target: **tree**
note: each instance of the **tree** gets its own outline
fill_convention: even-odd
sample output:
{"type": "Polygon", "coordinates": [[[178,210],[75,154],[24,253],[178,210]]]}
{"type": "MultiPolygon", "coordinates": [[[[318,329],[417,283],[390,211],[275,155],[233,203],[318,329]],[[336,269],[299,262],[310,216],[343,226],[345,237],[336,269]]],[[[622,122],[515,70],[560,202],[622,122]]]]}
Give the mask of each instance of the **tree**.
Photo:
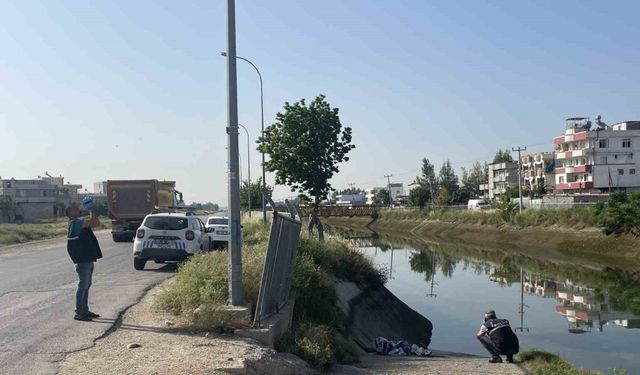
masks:
{"type": "Polygon", "coordinates": [[[269,159],[265,164],[265,170],[275,173],[275,179],[276,183],[290,186],[291,191],[313,198],[313,206],[318,207],[321,201],[326,198],[332,187],[328,181],[339,171],[338,164],[350,160],[346,155],[356,146],[351,143],[352,136],[350,127],[342,127],[338,114],[338,108],[331,108],[323,95],[319,95],[308,106],[303,98],[291,106],[287,101],[284,106],[284,111],[276,115],[276,122],[267,128],[264,133],[258,140],[258,150],[269,155],[269,159]]]}
{"type": "Polygon", "coordinates": [[[431,164],[427,158],[423,158],[422,163],[422,174],[416,177],[416,182],[422,186],[429,189],[433,188],[434,190],[438,187],[436,186],[437,180],[435,172],[435,168],[433,164],[431,164]]]}
{"type": "MultiPolygon", "coordinates": [[[[248,210],[248,202],[249,194],[251,194],[251,198],[252,210],[262,205],[262,194],[261,190],[262,184],[262,178],[260,178],[256,181],[251,183],[250,187],[248,181],[243,181],[240,192],[240,205],[243,210],[248,210]]],[[[266,189],[271,196],[273,188],[267,185],[266,189]]]]}
{"type": "Polygon", "coordinates": [[[517,210],[519,205],[513,201],[507,194],[503,194],[501,198],[492,202],[492,206],[497,210],[500,217],[505,223],[510,222],[517,210]]]}
{"type": "Polygon", "coordinates": [[[390,194],[388,190],[384,189],[382,189],[374,196],[373,201],[374,204],[379,205],[388,206],[390,201],[390,194]]]}
{"type": "Polygon", "coordinates": [[[444,187],[449,195],[449,201],[445,205],[450,203],[454,201],[459,189],[459,182],[458,178],[453,169],[449,160],[448,160],[443,163],[438,176],[438,182],[440,187],[444,187]]]}
{"type": "Polygon", "coordinates": [[[349,188],[338,192],[338,194],[347,195],[355,195],[360,193],[364,193],[366,192],[362,189],[358,188],[349,188]]]}
{"type": "Polygon", "coordinates": [[[509,150],[507,149],[503,150],[499,149],[496,153],[493,160],[493,164],[500,163],[508,162],[512,162],[514,160],[513,159],[509,150]]]}
{"type": "Polygon", "coordinates": [[[637,237],[640,236],[640,193],[634,193],[628,194],[624,192],[615,192],[610,194],[609,198],[606,205],[600,203],[596,207],[596,214],[598,218],[598,223],[606,235],[615,234],[629,233],[637,237]]]}
{"type": "Polygon", "coordinates": [[[447,189],[444,186],[440,186],[434,198],[434,201],[436,205],[441,206],[446,206],[450,203],[451,199],[451,195],[447,189]]]}
{"type": "Polygon", "coordinates": [[[482,164],[476,161],[473,164],[470,170],[465,169],[467,168],[462,168],[461,189],[467,194],[469,198],[475,198],[479,196],[480,192],[479,185],[488,183],[488,166],[486,162],[482,164]]]}
{"type": "Polygon", "coordinates": [[[3,216],[7,217],[7,221],[11,222],[11,217],[14,211],[15,207],[15,202],[12,196],[8,195],[0,195],[0,212],[3,216]]]}
{"type": "Polygon", "coordinates": [[[425,207],[426,203],[430,200],[431,196],[430,192],[428,187],[424,187],[420,185],[418,185],[411,190],[409,196],[409,203],[411,206],[418,207],[421,209],[425,207]]]}

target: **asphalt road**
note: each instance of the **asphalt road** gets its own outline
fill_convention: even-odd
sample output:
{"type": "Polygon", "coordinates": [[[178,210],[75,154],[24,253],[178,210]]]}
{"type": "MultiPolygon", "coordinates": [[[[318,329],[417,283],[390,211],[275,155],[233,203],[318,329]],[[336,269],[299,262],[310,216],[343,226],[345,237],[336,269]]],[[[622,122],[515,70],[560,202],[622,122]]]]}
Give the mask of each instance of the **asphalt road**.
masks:
{"type": "Polygon", "coordinates": [[[130,243],[113,243],[109,231],[96,233],[104,256],[96,263],[89,300],[91,309],[102,317],[88,323],[73,320],[77,279],[73,264],[66,253],[66,239],[58,239],[17,246],[0,247],[0,374],[56,374],[59,363],[67,353],[82,350],[91,346],[113,326],[120,313],[141,299],[145,292],[153,286],[175,274],[175,266],[148,262],[144,271],[134,271],[130,243]]]}

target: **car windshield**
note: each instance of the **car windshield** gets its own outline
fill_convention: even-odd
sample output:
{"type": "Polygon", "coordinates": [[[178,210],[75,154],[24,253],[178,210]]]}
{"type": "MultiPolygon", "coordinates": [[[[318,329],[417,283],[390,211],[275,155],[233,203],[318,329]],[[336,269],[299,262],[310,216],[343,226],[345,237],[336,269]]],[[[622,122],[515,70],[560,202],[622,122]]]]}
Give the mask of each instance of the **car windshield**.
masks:
{"type": "Polygon", "coordinates": [[[188,218],[169,217],[157,216],[152,216],[146,218],[143,225],[149,229],[170,230],[179,230],[184,229],[188,227],[188,218]]]}
{"type": "Polygon", "coordinates": [[[208,220],[208,224],[211,225],[228,225],[228,219],[222,218],[209,218],[208,220]]]}

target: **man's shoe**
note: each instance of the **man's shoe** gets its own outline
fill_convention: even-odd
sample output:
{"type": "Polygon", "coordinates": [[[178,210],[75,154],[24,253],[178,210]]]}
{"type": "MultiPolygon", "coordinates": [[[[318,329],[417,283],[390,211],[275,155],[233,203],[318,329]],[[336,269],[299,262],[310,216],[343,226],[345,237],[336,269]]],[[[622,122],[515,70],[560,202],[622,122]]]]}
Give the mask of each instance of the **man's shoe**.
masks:
{"type": "Polygon", "coordinates": [[[499,357],[495,357],[497,358],[493,358],[489,360],[489,363],[501,363],[503,362],[501,358],[499,357]]]}
{"type": "Polygon", "coordinates": [[[513,355],[507,355],[507,362],[510,363],[514,363],[513,355]]]}
{"type": "Polygon", "coordinates": [[[92,321],[92,318],[86,315],[75,315],[74,318],[74,320],[83,321],[92,321]]]}
{"type": "Polygon", "coordinates": [[[98,314],[94,313],[90,311],[86,314],[87,317],[94,318],[98,318],[101,316],[98,314]]]}

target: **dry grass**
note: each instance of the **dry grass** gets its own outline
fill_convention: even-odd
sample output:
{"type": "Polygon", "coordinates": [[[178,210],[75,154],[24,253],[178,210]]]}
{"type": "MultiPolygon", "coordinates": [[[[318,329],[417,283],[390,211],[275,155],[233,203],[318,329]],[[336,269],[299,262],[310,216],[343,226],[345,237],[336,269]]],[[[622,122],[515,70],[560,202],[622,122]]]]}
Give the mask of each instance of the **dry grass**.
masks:
{"type": "MultiPolygon", "coordinates": [[[[56,220],[43,221],[38,223],[12,224],[0,223],[0,246],[16,244],[65,236],[68,230],[68,222],[66,218],[61,218],[56,220]]],[[[99,229],[111,228],[111,221],[107,218],[101,218],[102,225],[99,229]]]]}

